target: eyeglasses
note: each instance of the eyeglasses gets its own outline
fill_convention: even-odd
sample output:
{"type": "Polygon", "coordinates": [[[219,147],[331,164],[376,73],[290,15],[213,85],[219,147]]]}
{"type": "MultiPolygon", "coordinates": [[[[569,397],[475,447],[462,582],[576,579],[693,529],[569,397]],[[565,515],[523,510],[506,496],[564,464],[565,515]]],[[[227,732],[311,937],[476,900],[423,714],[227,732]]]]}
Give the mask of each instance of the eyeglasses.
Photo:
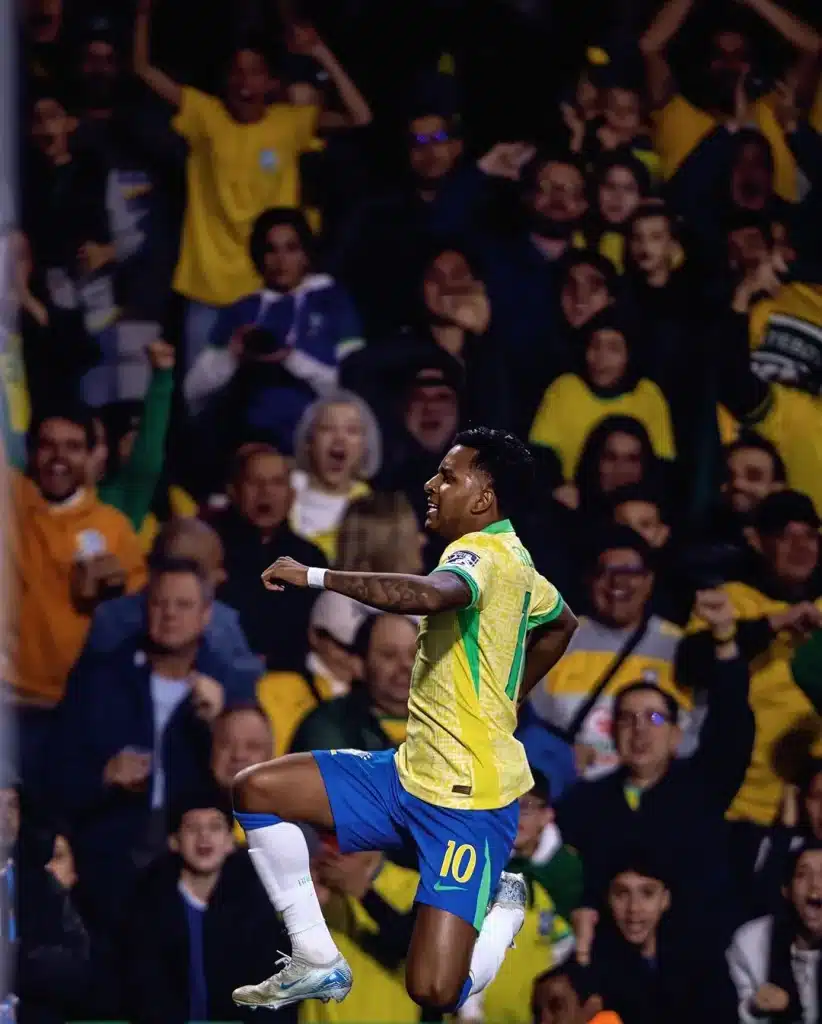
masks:
{"type": "Polygon", "coordinates": [[[637,712],[621,711],[616,718],[616,723],[619,728],[635,728],[641,724],[657,727],[670,723],[670,719],[668,715],[659,711],[649,711],[637,712]]]}
{"type": "Polygon", "coordinates": [[[447,142],[451,140],[451,135],[444,130],[428,133],[411,133],[409,137],[410,144],[414,147],[422,147],[433,144],[447,142]]]}

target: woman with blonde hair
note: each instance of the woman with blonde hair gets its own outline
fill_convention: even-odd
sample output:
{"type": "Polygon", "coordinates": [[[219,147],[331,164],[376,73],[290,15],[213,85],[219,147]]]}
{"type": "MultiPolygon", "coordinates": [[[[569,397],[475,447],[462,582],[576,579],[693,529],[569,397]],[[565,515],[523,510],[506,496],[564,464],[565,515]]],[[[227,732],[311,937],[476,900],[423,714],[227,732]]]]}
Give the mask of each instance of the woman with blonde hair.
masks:
{"type": "Polygon", "coordinates": [[[295,532],[318,545],[332,563],[335,558],[339,525],[350,503],[370,493],[367,481],[378,472],[381,462],[381,440],[379,427],[373,413],[366,403],[353,392],[337,390],[311,404],[301,418],[295,433],[295,458],[296,468],[292,474],[292,484],[295,495],[291,516],[291,525],[295,532]]]}

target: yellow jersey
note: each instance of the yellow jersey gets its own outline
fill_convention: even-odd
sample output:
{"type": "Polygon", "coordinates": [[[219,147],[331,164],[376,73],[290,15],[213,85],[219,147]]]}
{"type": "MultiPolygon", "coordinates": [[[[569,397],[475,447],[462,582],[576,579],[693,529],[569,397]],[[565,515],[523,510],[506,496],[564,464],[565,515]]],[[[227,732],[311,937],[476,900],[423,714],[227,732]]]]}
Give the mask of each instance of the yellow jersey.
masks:
{"type": "Polygon", "coordinates": [[[556,589],[535,570],[532,560],[507,519],[464,536],[447,547],[435,572],[453,572],[469,585],[473,599],[467,608],[424,617],[421,623],[411,684],[406,741],[399,748],[395,759],[401,783],[409,793],[436,806],[481,810],[504,807],[532,788],[533,781],[523,747],[514,737],[517,721],[517,698],[523,670],[528,630],[558,617],[564,604],[556,589]]]}
{"type": "Polygon", "coordinates": [[[534,443],[552,448],[560,459],[564,480],[572,480],[589,434],[606,417],[618,415],[630,416],[639,421],[647,430],[654,453],[660,458],[669,460],[675,457],[674,433],[668,404],[658,386],[648,379],[641,378],[633,389],[612,397],[602,398],[592,391],[579,375],[568,373],[557,378],[545,392],[530,429],[529,440],[534,443]]]}
{"type": "Polygon", "coordinates": [[[259,122],[244,124],[233,119],[221,100],[189,87],[184,88],[180,108],[171,125],[186,140],[190,148],[187,164],[187,203],[179,259],[174,278],[174,289],[186,297],[216,306],[226,306],[259,289],[261,282],[250,256],[248,245],[253,222],[265,210],[272,207],[296,207],[299,203],[299,154],[311,146],[318,111],[316,107],[273,103],[259,122]]]}
{"type": "MultiPolygon", "coordinates": [[[[666,105],[652,115],[654,149],[659,154],[663,179],[667,181],[672,177],[688,156],[720,123],[712,115],[678,94],[670,99],[666,105]]],[[[775,113],[775,94],[771,93],[757,100],[752,106],[752,118],[759,130],[769,142],[774,160],[774,189],[784,200],[797,201],[798,175],[796,162],[775,113]]]]}

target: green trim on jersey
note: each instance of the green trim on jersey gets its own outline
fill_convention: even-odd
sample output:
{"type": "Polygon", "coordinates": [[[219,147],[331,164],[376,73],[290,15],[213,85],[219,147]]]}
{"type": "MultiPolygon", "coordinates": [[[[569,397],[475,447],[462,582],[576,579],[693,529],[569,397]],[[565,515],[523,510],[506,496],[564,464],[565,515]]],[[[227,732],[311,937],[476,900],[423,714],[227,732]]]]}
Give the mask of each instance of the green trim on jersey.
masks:
{"type": "Polygon", "coordinates": [[[478,584],[470,574],[460,567],[443,563],[432,570],[432,574],[438,572],[449,572],[459,576],[468,584],[471,591],[472,599],[466,609],[471,609],[475,607],[480,597],[480,593],[478,584]]]}
{"type": "Polygon", "coordinates": [[[494,534],[514,532],[514,529],[510,519],[504,519],[490,524],[481,531],[479,532],[490,534],[494,534]]]}
{"type": "Polygon", "coordinates": [[[528,626],[528,610],[532,595],[529,590],[524,598],[514,654],[505,690],[509,699],[514,700],[520,683],[522,672],[526,638],[528,626]]]}
{"type": "Polygon", "coordinates": [[[529,631],[536,627],[552,621],[559,617],[565,606],[564,600],[558,592],[558,600],[556,605],[551,611],[541,615],[533,616],[529,617],[527,627],[529,631]]]}
{"type": "Polygon", "coordinates": [[[480,675],[479,628],[480,611],[472,607],[456,611],[461,634],[461,639],[467,658],[475,693],[479,694],[481,680],[480,675]]]}
{"type": "Polygon", "coordinates": [[[488,843],[486,838],[484,849],[484,864],[478,894],[473,926],[478,933],[481,930],[482,924],[488,911],[488,906],[491,894],[491,861],[488,843]]]}

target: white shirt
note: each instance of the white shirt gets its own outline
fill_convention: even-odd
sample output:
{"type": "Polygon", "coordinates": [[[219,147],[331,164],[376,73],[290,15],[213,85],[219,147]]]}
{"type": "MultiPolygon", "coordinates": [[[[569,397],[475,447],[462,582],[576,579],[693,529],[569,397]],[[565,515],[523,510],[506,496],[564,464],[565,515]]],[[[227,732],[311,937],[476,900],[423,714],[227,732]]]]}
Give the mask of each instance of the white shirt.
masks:
{"type": "Polygon", "coordinates": [[[350,502],[350,496],[344,495],[328,494],[311,486],[308,476],[304,471],[296,470],[292,473],[291,481],[295,492],[295,498],[291,515],[291,525],[295,532],[304,537],[310,538],[336,530],[340,523],[350,502]]]}
{"type": "Polygon", "coordinates": [[[150,681],[154,730],[154,753],[152,763],[153,774],[152,781],[152,809],[161,808],[165,802],[165,776],[162,761],[163,737],[169,722],[177,708],[187,698],[190,688],[189,684],[186,680],[172,679],[152,672],[150,681]]]}

